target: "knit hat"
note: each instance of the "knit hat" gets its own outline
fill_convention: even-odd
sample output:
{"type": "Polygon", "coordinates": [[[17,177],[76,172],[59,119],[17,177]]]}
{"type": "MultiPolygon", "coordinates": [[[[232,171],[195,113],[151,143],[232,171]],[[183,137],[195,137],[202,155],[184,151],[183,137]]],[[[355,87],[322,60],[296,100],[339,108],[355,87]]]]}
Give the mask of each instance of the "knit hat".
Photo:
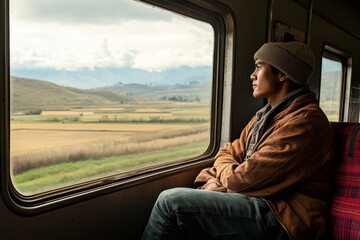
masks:
{"type": "Polygon", "coordinates": [[[313,52],[309,46],[304,44],[300,42],[270,42],[264,44],[254,55],[254,60],[260,59],[264,61],[278,69],[296,83],[302,85],[307,85],[310,77],[314,69],[315,63],[315,57],[313,52]]]}

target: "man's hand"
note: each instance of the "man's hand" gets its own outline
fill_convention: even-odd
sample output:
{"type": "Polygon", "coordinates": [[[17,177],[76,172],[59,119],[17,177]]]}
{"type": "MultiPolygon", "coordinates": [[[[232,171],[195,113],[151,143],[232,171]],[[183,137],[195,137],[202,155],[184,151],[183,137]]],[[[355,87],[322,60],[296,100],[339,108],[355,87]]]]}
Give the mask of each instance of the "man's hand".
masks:
{"type": "Polygon", "coordinates": [[[212,179],[210,180],[205,184],[201,187],[200,188],[200,189],[207,190],[222,192],[227,192],[227,189],[222,185],[218,179],[212,179]]]}

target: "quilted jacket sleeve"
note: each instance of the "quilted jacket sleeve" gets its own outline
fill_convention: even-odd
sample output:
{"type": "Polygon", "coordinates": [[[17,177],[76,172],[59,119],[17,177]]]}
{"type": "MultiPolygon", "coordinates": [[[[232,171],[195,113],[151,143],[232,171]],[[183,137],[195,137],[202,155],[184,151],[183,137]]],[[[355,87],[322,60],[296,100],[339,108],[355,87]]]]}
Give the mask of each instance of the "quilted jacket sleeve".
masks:
{"type": "Polygon", "coordinates": [[[224,163],[219,166],[215,166],[202,170],[195,180],[195,185],[202,185],[211,179],[218,178],[219,175],[218,172],[223,170],[222,166],[227,166],[228,163],[235,164],[239,164],[244,161],[244,156],[245,142],[248,135],[249,130],[255,121],[254,117],[247,125],[242,132],[240,138],[231,143],[229,142],[221,149],[215,157],[215,164],[218,160],[220,155],[222,156],[221,162],[224,163]]]}

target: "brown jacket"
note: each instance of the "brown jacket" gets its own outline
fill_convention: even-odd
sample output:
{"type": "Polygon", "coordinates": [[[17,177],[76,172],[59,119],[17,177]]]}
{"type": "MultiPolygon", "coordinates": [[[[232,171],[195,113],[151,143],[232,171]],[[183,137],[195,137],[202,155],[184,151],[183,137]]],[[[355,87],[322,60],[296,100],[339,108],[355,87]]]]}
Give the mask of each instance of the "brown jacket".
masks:
{"type": "Polygon", "coordinates": [[[327,199],[330,189],[330,175],[334,141],[332,131],[327,118],[318,105],[314,94],[310,92],[296,98],[290,105],[275,116],[259,141],[251,157],[245,161],[245,153],[251,137],[251,127],[255,121],[255,116],[242,131],[240,138],[231,143],[227,143],[217,154],[213,167],[202,170],[195,181],[199,186],[216,177],[229,192],[238,192],[246,195],[264,198],[292,239],[319,239],[325,230],[327,210],[327,199]]]}

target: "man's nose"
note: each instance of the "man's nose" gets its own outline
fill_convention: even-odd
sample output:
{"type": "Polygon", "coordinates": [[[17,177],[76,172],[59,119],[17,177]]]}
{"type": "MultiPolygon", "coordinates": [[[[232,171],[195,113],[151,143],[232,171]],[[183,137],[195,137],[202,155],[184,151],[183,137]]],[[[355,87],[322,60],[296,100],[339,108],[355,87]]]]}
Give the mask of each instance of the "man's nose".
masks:
{"type": "Polygon", "coordinates": [[[253,82],[256,78],[256,77],[254,73],[256,72],[254,72],[250,75],[250,78],[253,82]]]}

